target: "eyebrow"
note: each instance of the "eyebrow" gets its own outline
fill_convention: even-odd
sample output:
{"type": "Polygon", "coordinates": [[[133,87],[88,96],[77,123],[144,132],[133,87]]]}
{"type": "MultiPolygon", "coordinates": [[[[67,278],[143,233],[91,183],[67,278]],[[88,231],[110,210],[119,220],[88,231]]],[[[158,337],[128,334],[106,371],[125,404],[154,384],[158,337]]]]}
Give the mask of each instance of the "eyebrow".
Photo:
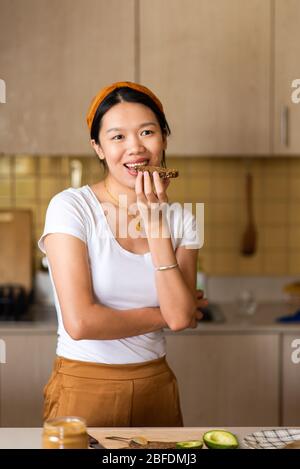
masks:
{"type": "MultiPolygon", "coordinates": [[[[156,123],[151,121],[152,122],[146,122],[140,125],[139,129],[146,126],[152,125],[157,126],[157,124],[156,123]]],[[[116,128],[112,128],[106,131],[106,133],[108,133],[112,131],[116,131],[125,130],[122,128],[114,127],[116,128]]]]}

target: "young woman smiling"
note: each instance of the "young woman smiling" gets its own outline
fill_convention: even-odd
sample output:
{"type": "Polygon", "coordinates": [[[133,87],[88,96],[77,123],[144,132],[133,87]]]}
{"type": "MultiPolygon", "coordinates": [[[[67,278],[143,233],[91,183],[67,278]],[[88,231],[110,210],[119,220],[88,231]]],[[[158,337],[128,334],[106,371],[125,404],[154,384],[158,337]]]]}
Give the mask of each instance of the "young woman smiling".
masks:
{"type": "Polygon", "coordinates": [[[195,327],[200,316],[196,306],[206,305],[206,300],[196,300],[196,265],[199,243],[193,229],[195,220],[190,212],[185,214],[182,228],[182,212],[176,208],[171,219],[164,209],[169,207],[166,189],[168,185],[155,171],[151,178],[148,172],[138,172],[133,165],[165,166],[165,152],[170,131],[161,102],[147,87],[131,82],[118,82],[102,89],[92,101],[87,118],[93,148],[106,170],[106,177],[92,186],[86,185],[78,189],[67,189],[53,197],[48,207],[44,231],[39,243],[40,248],[47,255],[58,315],[58,333],[57,356],[52,374],[44,392],[45,396],[44,419],[65,415],[75,415],[85,418],[89,426],[179,426],[183,425],[176,378],[166,362],[164,327],[177,331],[190,327],[195,327]]]}

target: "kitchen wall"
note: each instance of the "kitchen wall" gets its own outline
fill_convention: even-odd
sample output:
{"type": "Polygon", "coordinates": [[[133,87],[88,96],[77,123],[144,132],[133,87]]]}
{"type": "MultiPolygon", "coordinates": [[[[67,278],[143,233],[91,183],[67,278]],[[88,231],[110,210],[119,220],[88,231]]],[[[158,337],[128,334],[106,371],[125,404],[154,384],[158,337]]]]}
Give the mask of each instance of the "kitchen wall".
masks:
{"type": "MultiPolygon", "coordinates": [[[[205,202],[205,238],[204,245],[200,252],[200,264],[208,274],[225,276],[240,275],[264,275],[269,276],[296,275],[300,273],[300,212],[298,207],[300,196],[300,159],[279,157],[249,158],[236,158],[225,157],[207,158],[167,157],[168,166],[179,168],[180,178],[171,182],[168,190],[171,201],[190,202],[205,202]],[[252,172],[254,180],[254,213],[258,231],[258,251],[253,257],[245,258],[239,254],[241,237],[245,227],[245,175],[248,170],[252,172]]],[[[41,254],[37,248],[36,241],[42,232],[47,204],[54,194],[70,186],[70,163],[74,156],[54,156],[0,155],[0,208],[22,207],[32,209],[34,218],[34,240],[35,264],[38,269],[40,262],[41,254]]],[[[90,184],[103,177],[102,169],[94,155],[77,157],[83,164],[82,184],[90,184]]]]}

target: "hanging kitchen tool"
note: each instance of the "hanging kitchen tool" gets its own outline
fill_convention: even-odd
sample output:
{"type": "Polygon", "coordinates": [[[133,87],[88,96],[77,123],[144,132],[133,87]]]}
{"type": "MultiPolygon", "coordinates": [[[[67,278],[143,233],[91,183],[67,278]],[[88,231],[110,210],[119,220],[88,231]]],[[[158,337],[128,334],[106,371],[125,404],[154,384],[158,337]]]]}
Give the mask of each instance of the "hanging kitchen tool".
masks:
{"type": "Polygon", "coordinates": [[[249,170],[246,174],[246,208],[247,222],[245,230],[243,235],[241,249],[241,254],[245,256],[251,256],[255,254],[257,245],[257,232],[254,220],[253,209],[253,179],[252,175],[249,170]]]}

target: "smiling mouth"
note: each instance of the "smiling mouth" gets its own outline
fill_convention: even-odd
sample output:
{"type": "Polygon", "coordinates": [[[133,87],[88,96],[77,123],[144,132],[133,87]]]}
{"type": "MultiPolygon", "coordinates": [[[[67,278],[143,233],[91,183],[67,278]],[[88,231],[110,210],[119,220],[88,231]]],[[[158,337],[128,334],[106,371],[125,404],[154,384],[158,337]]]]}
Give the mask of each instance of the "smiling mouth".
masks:
{"type": "Polygon", "coordinates": [[[123,165],[128,169],[133,171],[137,171],[137,168],[144,167],[142,166],[147,166],[149,162],[149,160],[144,160],[143,162],[133,163],[128,163],[123,165]]]}

